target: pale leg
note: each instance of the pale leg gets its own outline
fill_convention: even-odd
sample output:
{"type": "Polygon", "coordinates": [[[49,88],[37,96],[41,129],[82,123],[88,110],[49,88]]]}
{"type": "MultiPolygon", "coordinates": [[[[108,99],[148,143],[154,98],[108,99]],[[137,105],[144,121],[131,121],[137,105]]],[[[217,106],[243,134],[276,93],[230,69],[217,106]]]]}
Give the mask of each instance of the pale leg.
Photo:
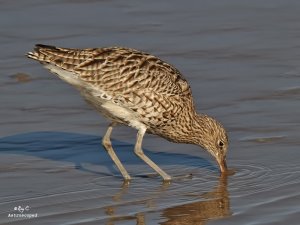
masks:
{"type": "Polygon", "coordinates": [[[112,124],[110,124],[102,140],[102,144],[107,151],[109,155],[119,170],[123,176],[124,180],[130,180],[131,178],[130,176],[115,153],[112,147],[112,145],[110,139],[111,134],[114,124],[113,122],[112,124]]]}
{"type": "Polygon", "coordinates": [[[142,128],[138,131],[137,136],[137,138],[134,150],[135,154],[145,162],[153,169],[159,174],[162,176],[163,180],[168,181],[172,180],[171,179],[171,177],[161,169],[150,159],[145,155],[142,149],[142,143],[143,137],[146,131],[146,129],[142,128]]]}

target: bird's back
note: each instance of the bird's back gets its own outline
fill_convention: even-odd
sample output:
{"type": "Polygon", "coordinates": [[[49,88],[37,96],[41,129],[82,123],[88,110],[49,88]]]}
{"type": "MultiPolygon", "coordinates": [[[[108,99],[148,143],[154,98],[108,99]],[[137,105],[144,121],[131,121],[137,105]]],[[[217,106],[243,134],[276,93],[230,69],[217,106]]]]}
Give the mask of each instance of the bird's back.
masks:
{"type": "MultiPolygon", "coordinates": [[[[147,126],[152,133],[160,133],[154,131],[175,121],[177,117],[186,107],[193,110],[193,102],[190,87],[187,82],[178,70],[156,57],[133,49],[116,47],[104,48],[82,49],[59,48],[54,46],[36,45],[35,51],[28,53],[28,57],[41,62],[49,69],[68,82],[79,88],[86,99],[100,111],[103,103],[108,101],[117,106],[121,106],[147,126]]],[[[122,122],[126,123],[126,121],[117,121],[122,122]]]]}

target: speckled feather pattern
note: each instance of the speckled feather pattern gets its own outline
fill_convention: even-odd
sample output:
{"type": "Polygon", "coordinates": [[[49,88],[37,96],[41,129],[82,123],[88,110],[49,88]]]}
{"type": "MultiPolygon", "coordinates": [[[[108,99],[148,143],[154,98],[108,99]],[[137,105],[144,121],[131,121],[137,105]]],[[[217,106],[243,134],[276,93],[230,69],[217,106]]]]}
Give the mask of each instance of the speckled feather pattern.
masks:
{"type": "MultiPolygon", "coordinates": [[[[195,110],[191,89],[187,81],[176,68],[154,56],[133,49],[117,47],[100,48],[78,49],[62,48],[51,46],[37,45],[34,52],[29,52],[28,57],[39,61],[44,64],[49,64],[55,67],[72,73],[80,82],[76,85],[85,99],[99,111],[112,121],[129,125],[128,120],[115,116],[103,109],[102,105],[104,100],[125,108],[147,128],[147,132],[156,134],[174,142],[190,143],[199,145],[209,150],[216,147],[210,145],[217,145],[215,139],[219,138],[227,145],[228,139],[226,133],[221,124],[212,118],[202,114],[197,114],[195,110]]],[[[226,145],[223,149],[227,149],[226,145]]]]}

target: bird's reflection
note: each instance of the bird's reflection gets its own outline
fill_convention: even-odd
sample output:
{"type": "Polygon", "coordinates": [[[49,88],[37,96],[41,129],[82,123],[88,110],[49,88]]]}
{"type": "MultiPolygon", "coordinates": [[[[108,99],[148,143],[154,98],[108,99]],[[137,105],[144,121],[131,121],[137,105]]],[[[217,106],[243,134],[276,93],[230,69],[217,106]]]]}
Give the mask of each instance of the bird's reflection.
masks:
{"type": "Polygon", "coordinates": [[[160,224],[164,225],[190,225],[194,224],[201,225],[205,224],[209,220],[218,219],[230,216],[231,215],[230,206],[229,195],[227,189],[227,174],[220,177],[218,185],[211,191],[203,194],[198,197],[202,198],[197,202],[186,204],[165,209],[161,215],[168,220],[160,224]]]}
{"type": "MultiPolygon", "coordinates": [[[[185,204],[173,207],[167,208],[162,211],[161,218],[164,221],[159,224],[166,225],[191,225],[195,224],[200,225],[204,225],[209,220],[218,219],[230,216],[231,215],[230,206],[229,195],[227,189],[227,176],[223,174],[219,179],[217,186],[212,189],[212,191],[204,193],[195,197],[199,198],[199,201],[187,204],[185,204]]],[[[119,206],[110,206],[105,208],[105,214],[109,217],[107,221],[106,225],[114,225],[123,221],[135,221],[135,225],[146,225],[145,216],[142,212],[127,216],[125,215],[120,216],[115,214],[115,209],[121,205],[125,206],[121,201],[122,195],[126,194],[129,187],[129,183],[124,183],[120,191],[113,196],[113,200],[117,203],[121,203],[121,204],[116,204],[119,206]]],[[[153,205],[153,201],[159,202],[159,196],[157,196],[146,200],[142,204],[145,206],[153,205]]],[[[168,189],[169,183],[165,183],[159,188],[158,195],[162,195],[168,189]]],[[[126,206],[130,207],[130,205],[126,206]]]]}

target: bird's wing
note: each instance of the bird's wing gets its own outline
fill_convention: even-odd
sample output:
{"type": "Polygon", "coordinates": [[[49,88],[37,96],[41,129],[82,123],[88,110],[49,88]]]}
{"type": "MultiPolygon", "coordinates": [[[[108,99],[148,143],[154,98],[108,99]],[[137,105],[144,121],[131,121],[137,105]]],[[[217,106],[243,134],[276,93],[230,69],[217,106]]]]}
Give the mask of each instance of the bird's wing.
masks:
{"type": "Polygon", "coordinates": [[[58,47],[43,45],[36,45],[35,51],[28,53],[28,57],[35,59],[43,63],[49,63],[64,70],[78,74],[80,79],[95,86],[99,86],[114,93],[127,93],[131,91],[142,90],[145,92],[153,92],[165,95],[183,95],[190,94],[190,87],[178,70],[156,57],[133,49],[116,47],[108,48],[80,49],[58,48],[58,47]]]}
{"type": "MultiPolygon", "coordinates": [[[[144,116],[149,121],[153,120],[153,124],[162,124],[169,121],[185,107],[193,106],[193,103],[190,86],[177,69],[166,63],[156,57],[133,49],[114,47],[108,48],[78,49],[60,48],[52,46],[36,45],[35,51],[28,53],[28,57],[39,61],[45,64],[50,64],[52,69],[53,66],[76,75],[76,79],[79,79],[83,86],[92,86],[93,96],[98,96],[98,90],[106,93],[118,103],[144,116]],[[158,117],[163,119],[163,121],[157,121],[158,114],[162,116],[158,117]]],[[[85,90],[82,90],[83,95],[85,90]]]]}

